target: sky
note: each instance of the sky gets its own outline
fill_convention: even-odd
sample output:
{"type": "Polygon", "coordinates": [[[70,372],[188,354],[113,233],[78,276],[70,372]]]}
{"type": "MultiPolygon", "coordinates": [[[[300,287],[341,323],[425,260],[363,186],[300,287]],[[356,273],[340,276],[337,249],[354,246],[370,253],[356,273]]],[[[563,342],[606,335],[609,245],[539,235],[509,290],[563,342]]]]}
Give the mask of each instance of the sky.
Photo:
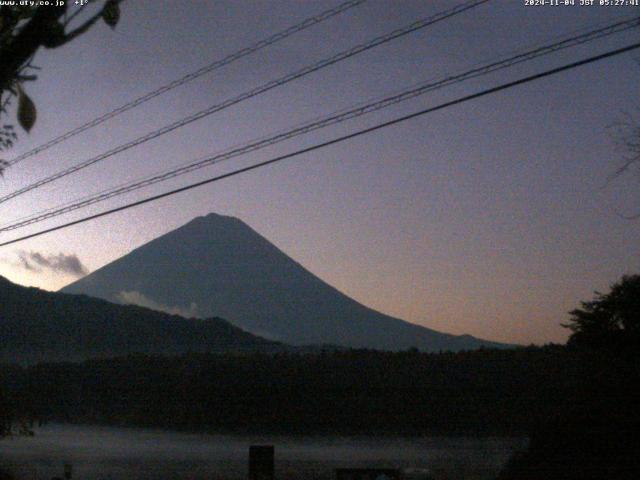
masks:
{"type": "MultiPolygon", "coordinates": [[[[640,176],[632,174],[610,179],[625,157],[614,126],[639,115],[640,50],[458,105],[245,174],[0,249],[0,275],[20,284],[55,290],[199,216],[212,212],[238,217],[316,275],[358,301],[384,313],[440,331],[512,343],[566,342],[568,312],[627,274],[640,272],[640,221],[624,218],[640,212],[640,176]]],[[[517,52],[640,13],[640,7],[619,6],[527,6],[520,0],[493,1],[267,92],[0,205],[1,224],[287,129],[344,108],[476,67],[517,52]]],[[[36,58],[38,80],[24,86],[39,110],[36,125],[29,134],[22,132],[14,149],[0,153],[8,160],[160,86],[340,3],[339,1],[234,0],[128,1],[121,6],[121,20],[114,31],[102,22],[63,49],[41,50],[36,58]]],[[[372,0],[170,92],[8,169],[0,183],[0,197],[186,116],[385,33],[459,4],[452,0],[372,0]]],[[[365,116],[60,217],[0,235],[4,241],[277,156],[503,83],[639,41],[640,30],[636,29],[449,87],[365,116]]]]}

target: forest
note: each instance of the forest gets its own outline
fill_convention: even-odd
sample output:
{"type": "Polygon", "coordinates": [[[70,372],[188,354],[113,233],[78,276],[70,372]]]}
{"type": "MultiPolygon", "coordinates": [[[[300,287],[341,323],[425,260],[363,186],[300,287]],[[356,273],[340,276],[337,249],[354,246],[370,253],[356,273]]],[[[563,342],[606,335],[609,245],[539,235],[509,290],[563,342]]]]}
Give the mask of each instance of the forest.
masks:
{"type": "Polygon", "coordinates": [[[186,431],[246,433],[408,435],[527,435],[530,439],[529,449],[512,458],[501,474],[501,479],[584,478],[636,478],[640,471],[640,412],[640,360],[640,276],[625,277],[606,294],[599,294],[570,313],[568,344],[454,352],[424,353],[414,349],[398,352],[355,349],[263,352],[189,353],[176,356],[133,354],[113,358],[29,365],[7,364],[0,366],[0,418],[1,434],[30,433],[29,425],[39,421],[149,427],[186,431]]]}
{"type": "Polygon", "coordinates": [[[3,367],[0,380],[4,393],[5,411],[11,412],[11,418],[154,427],[201,431],[273,431],[298,434],[319,433],[465,434],[526,434],[541,420],[563,412],[576,411],[596,403],[608,405],[614,402],[623,412],[637,400],[627,386],[640,380],[640,369],[635,362],[599,351],[589,351],[558,346],[548,346],[506,350],[483,350],[455,353],[429,354],[411,351],[393,353],[363,350],[329,351],[316,354],[279,353],[275,354],[189,354],[176,357],[137,355],[76,363],[51,363],[24,367],[7,365],[3,367]]]}

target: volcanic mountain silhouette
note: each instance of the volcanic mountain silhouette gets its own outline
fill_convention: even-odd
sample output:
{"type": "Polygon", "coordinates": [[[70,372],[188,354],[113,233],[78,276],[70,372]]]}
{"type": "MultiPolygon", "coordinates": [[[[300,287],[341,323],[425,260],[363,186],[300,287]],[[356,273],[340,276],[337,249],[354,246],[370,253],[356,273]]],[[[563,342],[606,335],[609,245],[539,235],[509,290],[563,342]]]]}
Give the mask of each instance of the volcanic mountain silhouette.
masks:
{"type": "Polygon", "coordinates": [[[321,280],[285,254],[239,219],[214,214],[198,217],[181,227],[153,240],[122,257],[62,289],[64,293],[80,293],[122,303],[144,300],[145,306],[162,305],[184,310],[193,309],[202,317],[220,317],[245,330],[267,338],[295,345],[330,344],[350,347],[401,350],[414,347],[426,351],[475,349],[481,347],[502,347],[506,345],[475,338],[469,335],[452,335],[439,332],[382,314],[357,302],[321,280]]]}

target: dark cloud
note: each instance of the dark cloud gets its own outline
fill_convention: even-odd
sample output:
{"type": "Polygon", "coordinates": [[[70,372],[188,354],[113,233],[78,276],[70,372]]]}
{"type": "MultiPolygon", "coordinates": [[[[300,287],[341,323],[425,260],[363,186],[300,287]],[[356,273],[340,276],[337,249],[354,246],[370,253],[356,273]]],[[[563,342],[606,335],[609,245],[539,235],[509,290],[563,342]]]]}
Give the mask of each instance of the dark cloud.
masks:
{"type": "Polygon", "coordinates": [[[27,257],[27,254],[23,252],[19,254],[19,265],[23,268],[29,271],[34,272],[40,272],[43,270],[41,269],[36,267],[30,263],[27,257]]]}
{"type": "Polygon", "coordinates": [[[40,272],[44,269],[48,269],[57,273],[62,273],[77,276],[83,276],[87,274],[88,270],[82,263],[76,254],[68,254],[60,253],[56,255],[46,255],[36,252],[23,252],[19,252],[20,265],[27,270],[34,272],[40,272]]]}

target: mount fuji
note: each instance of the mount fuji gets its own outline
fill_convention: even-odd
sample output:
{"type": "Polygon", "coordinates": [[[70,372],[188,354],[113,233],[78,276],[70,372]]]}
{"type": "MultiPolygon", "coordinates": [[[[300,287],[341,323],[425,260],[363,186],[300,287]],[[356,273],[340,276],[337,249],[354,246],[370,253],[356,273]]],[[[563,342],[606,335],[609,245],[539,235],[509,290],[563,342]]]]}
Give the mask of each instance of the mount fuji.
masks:
{"type": "Polygon", "coordinates": [[[480,347],[497,348],[510,346],[465,335],[446,334],[389,316],[362,305],[315,276],[239,219],[210,213],[204,217],[198,217],[181,227],[151,241],[62,289],[66,293],[84,294],[119,303],[133,303],[186,316],[221,317],[248,332],[292,345],[314,345],[329,344],[348,347],[388,350],[401,350],[412,348],[428,351],[476,349],[480,347]]]}

